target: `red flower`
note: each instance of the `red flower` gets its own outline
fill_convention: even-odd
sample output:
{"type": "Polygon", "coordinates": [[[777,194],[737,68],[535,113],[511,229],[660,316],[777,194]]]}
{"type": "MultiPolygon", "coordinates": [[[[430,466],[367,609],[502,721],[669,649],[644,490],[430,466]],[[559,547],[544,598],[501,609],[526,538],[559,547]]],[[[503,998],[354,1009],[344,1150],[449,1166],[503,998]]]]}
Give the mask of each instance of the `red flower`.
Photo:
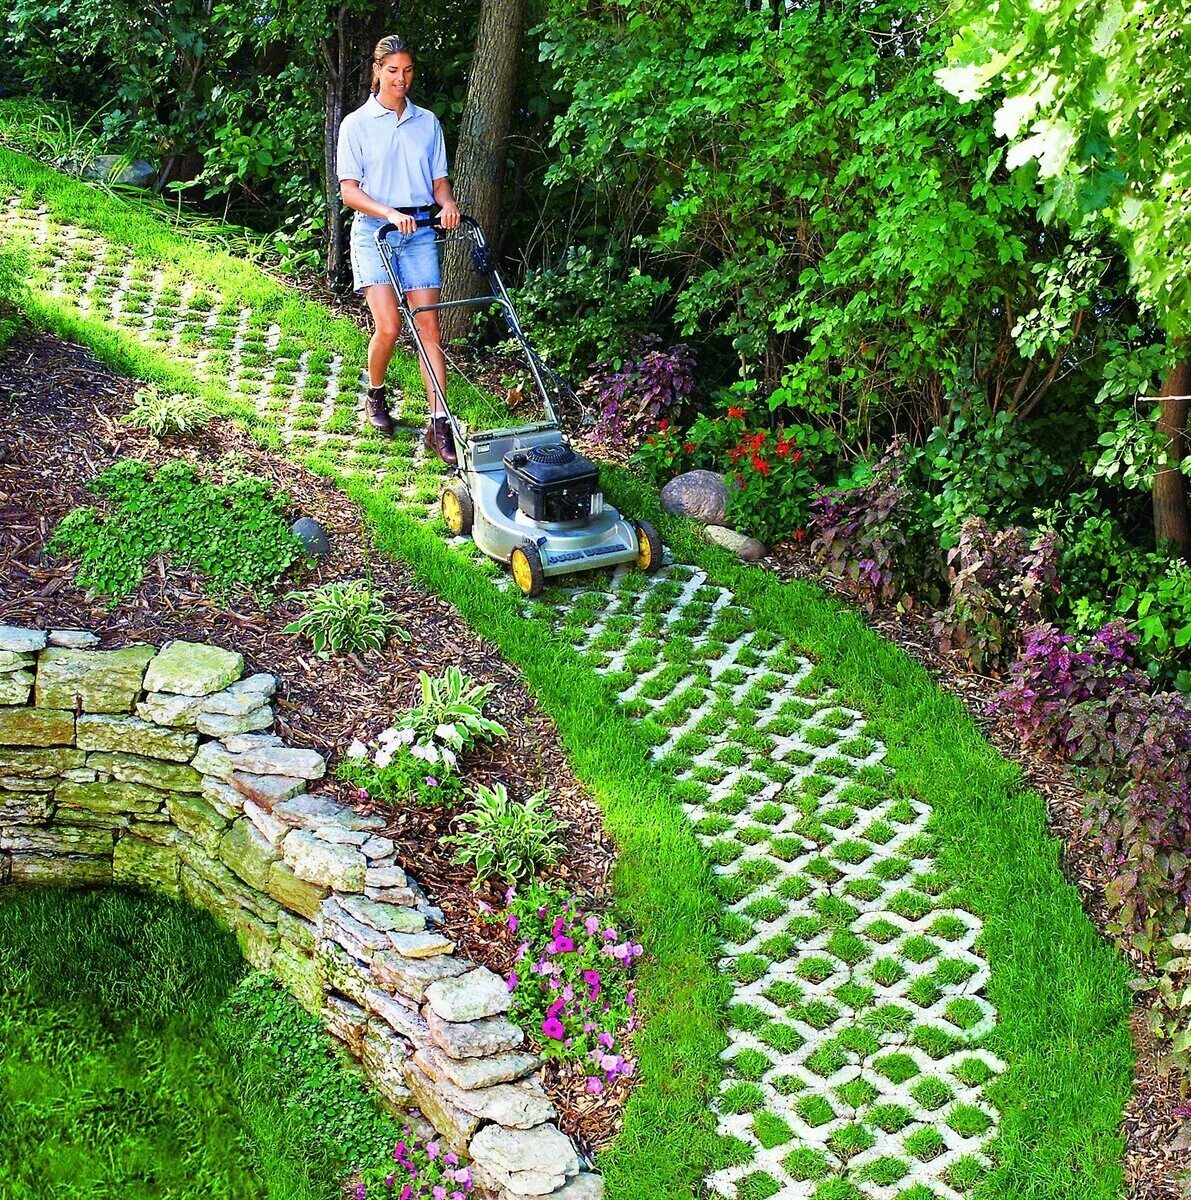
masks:
{"type": "Polygon", "coordinates": [[[693,441],[688,441],[683,444],[683,451],[689,454],[694,453],[697,447],[693,441]]]}
{"type": "Polygon", "coordinates": [[[747,451],[746,445],[742,444],[729,451],[729,458],[732,463],[736,463],[747,451]]]}
{"type": "Polygon", "coordinates": [[[659,431],[664,431],[668,428],[669,424],[668,418],[662,418],[659,422],[658,427],[659,431]]]}
{"type": "Polygon", "coordinates": [[[776,453],[782,457],[787,457],[790,453],[790,448],[791,444],[789,440],[779,438],[776,447],[776,453]]]}
{"type": "Polygon", "coordinates": [[[764,458],[754,454],[751,461],[754,469],[766,476],[770,471],[770,467],[768,463],[764,458]]]}
{"type": "Polygon", "coordinates": [[[754,453],[759,451],[765,440],[767,435],[764,431],[757,431],[752,437],[750,447],[754,453]]]}
{"type": "Polygon", "coordinates": [[[657,440],[655,436],[649,435],[646,439],[647,444],[652,445],[657,445],[657,440]]]}
{"type": "Polygon", "coordinates": [[[741,408],[734,406],[728,408],[727,412],[728,418],[743,419],[745,415],[745,411],[741,408]]]}
{"type": "Polygon", "coordinates": [[[805,539],[806,535],[805,529],[799,528],[794,531],[793,536],[795,541],[801,542],[805,539]]]}
{"type": "Polygon", "coordinates": [[[792,458],[792,462],[796,464],[801,463],[803,456],[801,449],[796,449],[793,453],[792,458]]]}

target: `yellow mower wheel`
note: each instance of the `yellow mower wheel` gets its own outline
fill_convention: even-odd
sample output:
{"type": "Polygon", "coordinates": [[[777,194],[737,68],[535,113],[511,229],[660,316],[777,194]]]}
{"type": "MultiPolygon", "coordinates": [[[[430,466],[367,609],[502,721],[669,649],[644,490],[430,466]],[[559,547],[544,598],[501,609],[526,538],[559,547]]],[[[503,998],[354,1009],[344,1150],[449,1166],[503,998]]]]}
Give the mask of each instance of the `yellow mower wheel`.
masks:
{"type": "Polygon", "coordinates": [[[535,597],[542,592],[544,585],[544,575],[541,557],[537,547],[531,543],[527,543],[514,549],[510,557],[510,564],[514,580],[522,592],[527,597],[535,597]]]}
{"type": "Polygon", "coordinates": [[[468,489],[464,485],[457,483],[446,486],[441,494],[440,503],[442,517],[450,533],[455,536],[470,536],[474,519],[474,505],[468,489]]]}
{"type": "Polygon", "coordinates": [[[653,525],[649,521],[641,520],[634,523],[638,541],[638,554],[636,560],[636,566],[647,574],[653,574],[662,567],[664,549],[660,536],[653,525]]]}

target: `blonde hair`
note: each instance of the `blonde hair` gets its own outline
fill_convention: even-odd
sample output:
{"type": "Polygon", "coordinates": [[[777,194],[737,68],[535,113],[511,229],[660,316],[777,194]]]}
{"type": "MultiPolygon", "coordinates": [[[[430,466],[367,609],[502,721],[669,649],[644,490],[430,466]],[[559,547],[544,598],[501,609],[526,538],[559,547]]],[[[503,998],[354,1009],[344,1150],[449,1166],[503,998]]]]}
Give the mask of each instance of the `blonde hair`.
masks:
{"type": "Polygon", "coordinates": [[[380,39],[374,48],[371,61],[372,67],[371,92],[377,92],[379,85],[379,70],[385,58],[395,53],[406,53],[413,61],[414,57],[412,49],[402,38],[396,35],[388,35],[380,39]]]}

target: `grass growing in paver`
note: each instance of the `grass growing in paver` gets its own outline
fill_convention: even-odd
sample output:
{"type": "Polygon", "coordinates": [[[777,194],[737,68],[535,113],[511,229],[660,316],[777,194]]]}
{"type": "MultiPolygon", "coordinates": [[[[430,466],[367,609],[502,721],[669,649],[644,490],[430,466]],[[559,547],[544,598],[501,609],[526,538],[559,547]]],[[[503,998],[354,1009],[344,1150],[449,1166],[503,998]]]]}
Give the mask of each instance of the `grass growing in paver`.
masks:
{"type": "MultiPolygon", "coordinates": [[[[655,518],[678,558],[701,565],[710,583],[732,589],[736,600],[717,615],[715,636],[729,644],[764,615],[767,634],[795,642],[819,663],[795,690],[800,696],[819,696],[825,679],[837,687],[839,703],[866,713],[865,736],[884,745],[901,793],[880,815],[892,825],[915,820],[914,796],[930,808],[933,838],[914,850],[937,855],[934,869],[953,889],[945,906],[932,898],[932,888],[902,885],[888,909],[903,920],[921,922],[940,906],[978,911],[991,972],[985,991],[1001,1018],[987,1042],[1011,1066],[989,1089],[1001,1109],[998,1160],[980,1186],[984,1196],[1109,1197],[1118,1189],[1119,1113],[1128,1085],[1129,1052],[1123,967],[1096,940],[1074,894],[1062,881],[1037,797],[1021,789],[1017,771],[989,749],[954,701],[940,695],[917,666],[808,584],[780,584],[699,543],[690,529],[658,512],[655,497],[622,472],[608,472],[607,492],[623,511],[655,518]]],[[[665,783],[624,750],[667,741],[667,726],[612,718],[601,682],[583,677],[582,660],[485,583],[492,570],[459,571],[459,558],[386,495],[357,480],[342,480],[372,519],[381,544],[413,562],[417,571],[525,671],[559,724],[579,774],[595,786],[623,852],[617,883],[656,958],[643,975],[642,1086],[630,1104],[621,1141],[603,1160],[611,1195],[689,1196],[700,1156],[708,1162],[713,1144],[691,1134],[701,1123],[700,1093],[715,1077],[720,984],[713,973],[715,910],[689,828],[675,818],[679,798],[700,802],[699,792],[665,783]]],[[[225,393],[196,381],[132,339],[54,303],[29,301],[30,312],[62,330],[77,332],[118,366],[204,392],[268,438],[270,428],[225,393]]],[[[157,230],[105,214],[73,184],[33,172],[50,200],[74,221],[88,223],[135,246],[137,254],[183,258],[200,275],[211,266],[157,230]]],[[[831,756],[832,774],[853,779],[837,795],[858,809],[881,803],[881,777],[842,753],[857,731],[822,728],[797,765],[831,756]]],[[[854,865],[821,855],[810,877],[860,899],[880,895],[886,884],[874,876],[841,879],[854,865]]],[[[919,1027],[912,1044],[930,1058],[944,1058],[962,1044],[947,1032],[919,1027]]],[[[715,806],[724,815],[745,812],[754,793],[746,783],[715,806]]],[[[708,714],[692,732],[715,737],[731,725],[733,716],[708,714]]],[[[828,1041],[817,1063],[825,1070],[855,1052],[828,1041]]],[[[745,876],[722,892],[731,902],[766,882],[745,876]]],[[[30,183],[30,168],[0,157],[0,175],[30,183]]],[[[349,334],[312,307],[311,321],[327,323],[330,343],[349,334]]],[[[277,315],[296,302],[274,292],[260,298],[277,315]]],[[[776,894],[794,899],[793,876],[773,885],[776,894]]],[[[656,644],[641,653],[641,669],[650,669],[659,652],[656,644]]],[[[755,667],[764,657],[752,651],[736,656],[742,667],[755,667]]],[[[798,663],[781,650],[783,670],[798,663]]]]}

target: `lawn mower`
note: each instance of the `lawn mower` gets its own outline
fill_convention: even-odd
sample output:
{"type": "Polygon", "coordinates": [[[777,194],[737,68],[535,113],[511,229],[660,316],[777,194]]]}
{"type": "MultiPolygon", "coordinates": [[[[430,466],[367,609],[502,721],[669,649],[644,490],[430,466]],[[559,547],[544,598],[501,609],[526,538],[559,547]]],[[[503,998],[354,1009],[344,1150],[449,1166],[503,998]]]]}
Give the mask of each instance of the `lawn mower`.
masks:
{"type": "Polygon", "coordinates": [[[464,215],[457,230],[443,231],[434,210],[417,218],[417,224],[434,226],[440,242],[453,235],[470,241],[471,268],[487,279],[488,295],[410,308],[396,271],[389,239],[398,226],[388,222],[376,232],[377,245],[396,294],[403,320],[452,430],[458,458],[457,475],[441,492],[441,516],[453,535],[469,535],[486,555],[510,566],[515,583],[528,598],[540,594],[547,578],[630,563],[651,574],[662,567],[663,547],[656,529],[646,520],[628,520],[603,499],[597,466],[566,444],[553,399],[567,392],[566,384],[532,351],[496,265],[490,246],[478,222],[464,215]],[[459,306],[497,305],[511,334],[525,357],[532,385],[542,403],[545,419],[520,426],[473,432],[452,413],[434,375],[414,320],[420,313],[459,306]]]}

